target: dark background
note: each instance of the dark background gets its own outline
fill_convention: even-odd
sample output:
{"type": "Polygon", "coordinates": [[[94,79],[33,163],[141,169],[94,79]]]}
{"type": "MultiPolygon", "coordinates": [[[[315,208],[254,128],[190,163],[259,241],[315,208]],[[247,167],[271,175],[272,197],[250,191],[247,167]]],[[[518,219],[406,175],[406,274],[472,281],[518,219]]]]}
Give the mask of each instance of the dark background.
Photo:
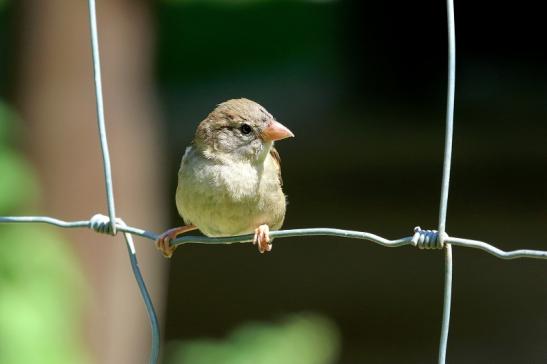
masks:
{"type": "MultiPolygon", "coordinates": [[[[172,171],[193,132],[190,121],[198,122],[219,100],[243,96],[259,101],[295,132],[297,138],[277,144],[283,159],[283,174],[290,203],[285,228],[330,226],[372,232],[392,238],[410,235],[413,226],[436,227],[442,168],[447,66],[446,12],[444,2],[344,2],[321,4],[272,2],[239,8],[199,6],[157,9],[160,27],[158,71],[172,136],[172,171]]],[[[419,251],[411,248],[385,249],[369,243],[328,238],[293,238],[277,242],[271,256],[259,256],[247,246],[214,247],[190,246],[182,248],[171,267],[167,337],[220,336],[243,320],[263,319],[298,310],[320,311],[335,321],[342,333],[341,363],[422,363],[435,361],[441,320],[443,260],[441,252],[419,251]]],[[[546,209],[547,73],[543,23],[531,4],[511,5],[456,3],[457,51],[457,81],[453,169],[447,228],[449,234],[484,240],[506,249],[546,247],[544,240],[546,209]]],[[[448,357],[451,362],[544,362],[547,358],[545,349],[547,292],[543,284],[547,268],[542,261],[501,261],[479,251],[454,248],[454,298],[448,357]]]]}
{"type": "MultiPolygon", "coordinates": [[[[406,2],[364,1],[249,1],[236,5],[225,2],[172,1],[151,3],[156,29],[156,84],[168,134],[163,162],[171,173],[168,199],[173,200],[179,160],[197,125],[218,102],[242,96],[259,102],[295,133],[296,138],[276,144],[282,158],[284,187],[290,201],[284,228],[331,227],[368,231],[391,239],[411,235],[413,227],[435,228],[437,224],[443,153],[446,94],[447,52],[446,8],[443,1],[406,2]]],[[[442,311],[444,258],[441,251],[421,251],[408,247],[388,249],[363,241],[316,237],[277,239],[272,253],[263,256],[247,245],[217,246],[183,246],[171,262],[165,330],[166,341],[207,337],[222,338],[241,323],[253,320],[272,321],[294,312],[317,312],[333,320],[342,336],[338,363],[431,363],[436,361],[442,311]]],[[[538,5],[530,1],[508,4],[483,0],[479,2],[456,2],[457,78],[452,174],[447,223],[447,234],[486,241],[502,249],[547,249],[545,236],[547,213],[547,62],[545,21],[538,5]]],[[[542,363],[547,361],[547,290],[545,283],[547,264],[538,260],[501,261],[481,251],[455,247],[452,314],[448,350],[449,363],[542,363]]],[[[9,96],[10,86],[5,57],[0,58],[0,89],[9,96]]],[[[0,47],[4,57],[9,39],[2,30],[0,47]]],[[[171,225],[181,223],[171,202],[171,225]]]]}

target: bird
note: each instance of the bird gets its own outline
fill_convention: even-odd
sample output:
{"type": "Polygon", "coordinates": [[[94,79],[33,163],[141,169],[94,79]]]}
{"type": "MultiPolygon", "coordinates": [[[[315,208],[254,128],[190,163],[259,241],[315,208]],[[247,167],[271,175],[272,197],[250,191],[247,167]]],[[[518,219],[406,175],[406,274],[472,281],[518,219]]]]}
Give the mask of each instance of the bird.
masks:
{"type": "Polygon", "coordinates": [[[281,162],[279,154],[274,147],[274,142],[295,136],[288,128],[279,122],[260,104],[245,98],[227,100],[217,105],[197,127],[192,143],[185,150],[178,173],[178,183],[175,196],[176,205],[185,225],[170,229],[159,235],[156,241],[156,247],[169,259],[177,247],[171,243],[177,236],[186,232],[198,229],[206,236],[212,237],[254,234],[253,244],[258,246],[259,253],[271,251],[272,247],[269,231],[281,228],[286,214],[287,199],[282,189],[281,162]]]}

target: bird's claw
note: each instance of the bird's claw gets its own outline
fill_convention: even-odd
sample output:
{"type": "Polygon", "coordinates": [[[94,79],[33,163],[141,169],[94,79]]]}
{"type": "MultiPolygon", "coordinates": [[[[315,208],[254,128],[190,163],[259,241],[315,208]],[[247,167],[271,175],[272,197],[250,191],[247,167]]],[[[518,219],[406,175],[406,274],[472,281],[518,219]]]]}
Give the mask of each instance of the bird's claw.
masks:
{"type": "Polygon", "coordinates": [[[258,249],[260,253],[262,253],[267,252],[272,250],[272,246],[271,241],[269,235],[269,226],[265,224],[264,224],[256,228],[253,240],[253,245],[258,245],[258,249]]]}
{"type": "Polygon", "coordinates": [[[171,258],[173,254],[177,247],[170,242],[175,239],[177,235],[174,228],[166,231],[159,236],[155,242],[156,248],[162,252],[163,256],[167,258],[171,258]]]}
{"type": "Polygon", "coordinates": [[[195,230],[196,228],[193,224],[177,227],[170,229],[159,235],[155,242],[156,248],[162,252],[163,256],[170,259],[176,249],[176,246],[171,243],[172,240],[176,239],[178,235],[188,231],[195,230]]]}

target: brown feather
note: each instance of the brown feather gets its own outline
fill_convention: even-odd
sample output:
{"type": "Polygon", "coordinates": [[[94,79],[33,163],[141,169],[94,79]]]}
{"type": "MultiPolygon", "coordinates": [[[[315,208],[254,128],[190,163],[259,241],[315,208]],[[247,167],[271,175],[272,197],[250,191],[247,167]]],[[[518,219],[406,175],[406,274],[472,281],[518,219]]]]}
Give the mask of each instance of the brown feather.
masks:
{"type": "Polygon", "coordinates": [[[277,150],[272,146],[270,150],[270,154],[275,162],[275,163],[277,167],[277,172],[281,187],[282,185],[283,187],[283,181],[281,175],[281,159],[279,154],[277,150]]]}

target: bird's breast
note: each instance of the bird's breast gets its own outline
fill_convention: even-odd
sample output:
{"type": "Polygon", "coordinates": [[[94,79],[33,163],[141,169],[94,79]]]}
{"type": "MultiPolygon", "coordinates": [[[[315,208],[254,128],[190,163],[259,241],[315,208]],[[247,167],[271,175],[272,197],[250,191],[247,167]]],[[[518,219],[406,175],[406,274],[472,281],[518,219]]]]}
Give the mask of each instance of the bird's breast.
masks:
{"type": "Polygon", "coordinates": [[[193,223],[205,234],[211,236],[236,235],[250,232],[259,225],[265,223],[275,228],[282,223],[285,211],[285,199],[275,170],[268,159],[263,165],[257,166],[247,163],[230,161],[222,163],[204,158],[191,150],[187,150],[180,167],[176,199],[178,210],[187,223],[193,223]]]}

